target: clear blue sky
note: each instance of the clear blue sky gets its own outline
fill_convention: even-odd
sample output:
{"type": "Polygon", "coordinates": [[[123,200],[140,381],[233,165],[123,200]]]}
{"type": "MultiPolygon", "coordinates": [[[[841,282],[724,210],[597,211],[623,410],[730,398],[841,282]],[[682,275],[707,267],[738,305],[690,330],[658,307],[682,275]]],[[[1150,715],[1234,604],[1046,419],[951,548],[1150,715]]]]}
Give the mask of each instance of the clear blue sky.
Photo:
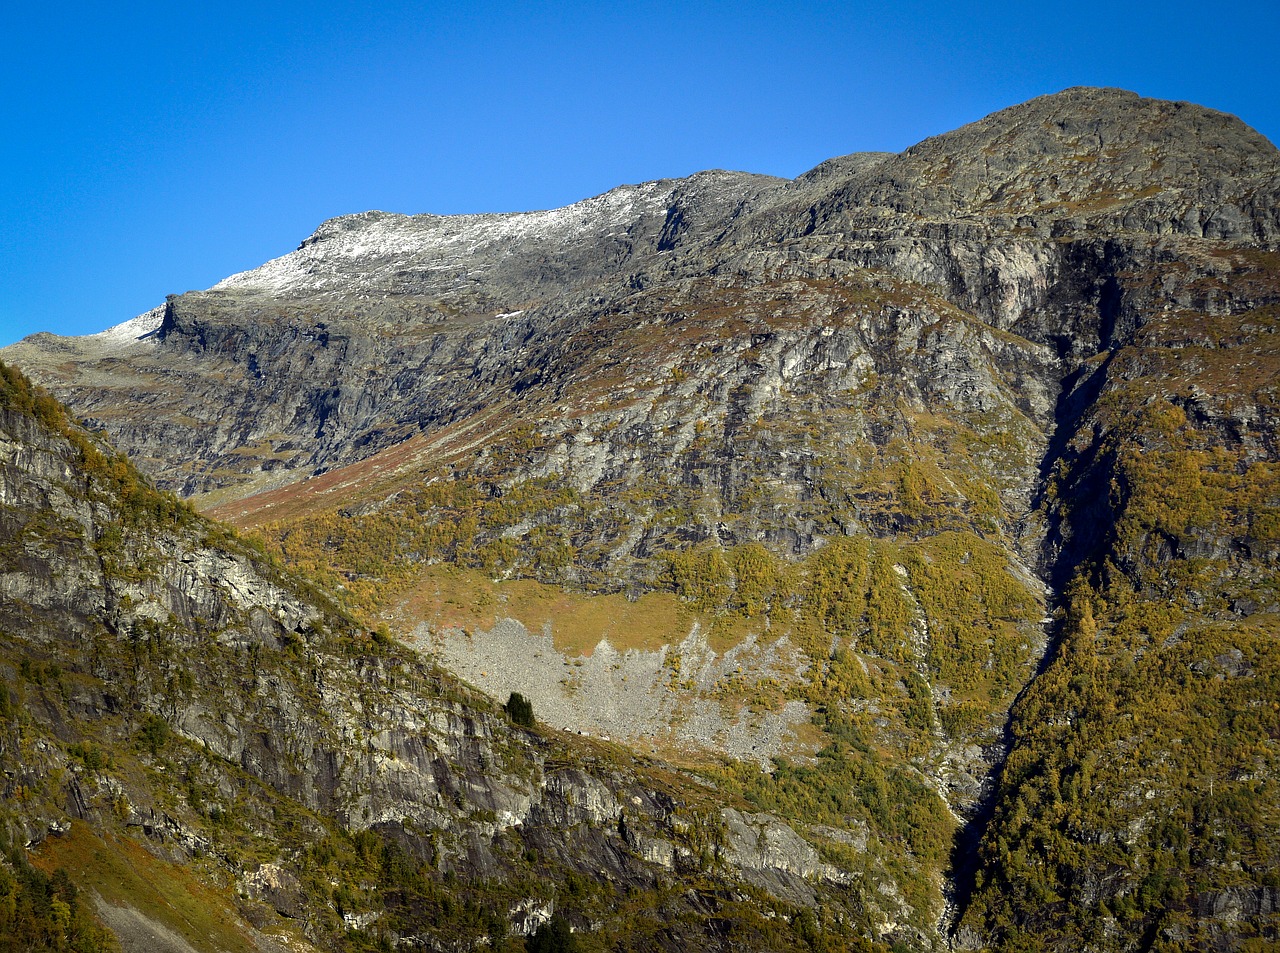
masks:
{"type": "Polygon", "coordinates": [[[1280,7],[1275,0],[1033,3],[911,2],[597,2],[220,2],[8,4],[0,45],[0,346],[38,330],[90,334],[161,303],[165,294],[203,287],[291,250],[326,217],[369,209],[445,213],[553,208],[622,184],[722,167],[794,176],[831,156],[866,150],[897,150],[1011,104],[1073,85],[1110,85],[1235,113],[1274,141],[1280,136],[1280,7]]]}

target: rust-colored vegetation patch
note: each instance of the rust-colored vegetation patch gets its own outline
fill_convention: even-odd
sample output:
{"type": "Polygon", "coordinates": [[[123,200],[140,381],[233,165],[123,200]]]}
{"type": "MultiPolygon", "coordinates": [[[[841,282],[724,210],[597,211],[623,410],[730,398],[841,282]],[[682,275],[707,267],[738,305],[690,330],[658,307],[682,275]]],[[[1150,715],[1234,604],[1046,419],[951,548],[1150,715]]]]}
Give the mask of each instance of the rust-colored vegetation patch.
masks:
{"type": "Polygon", "coordinates": [[[423,621],[434,629],[459,628],[470,630],[491,628],[498,618],[515,619],[533,633],[549,628],[556,649],[567,655],[589,656],[603,638],[619,651],[631,649],[650,651],[681,642],[699,616],[672,593],[651,592],[632,600],[621,594],[593,595],[571,592],[528,579],[493,582],[478,571],[440,565],[426,567],[384,610],[409,628],[423,621]]]}
{"type": "Polygon", "coordinates": [[[267,522],[297,517],[307,513],[340,505],[355,495],[364,496],[369,492],[365,481],[375,480],[397,470],[422,447],[422,437],[412,437],[369,458],[286,486],[258,493],[242,499],[218,503],[208,508],[201,508],[205,515],[231,524],[241,529],[255,528],[267,522]]]}
{"type": "MultiPolygon", "coordinates": [[[[358,503],[386,498],[405,486],[420,482],[426,473],[433,472],[474,455],[477,448],[489,445],[521,427],[521,417],[511,407],[501,405],[426,435],[414,435],[363,460],[285,486],[201,508],[206,515],[244,529],[259,528],[269,523],[284,522],[358,503]]],[[[217,499],[213,493],[205,499],[217,499]]]]}
{"type": "Polygon", "coordinates": [[[48,873],[62,866],[81,889],[98,894],[109,905],[131,908],[178,934],[200,953],[250,953],[258,948],[239,924],[240,918],[226,895],[198,880],[191,865],[175,865],[164,862],[130,839],[109,834],[100,837],[82,822],[73,822],[70,832],[60,837],[49,837],[31,857],[32,865],[48,873]]]}
{"type": "Polygon", "coordinates": [[[1169,312],[1153,321],[1139,332],[1136,347],[1122,352],[1120,367],[1126,376],[1152,383],[1170,393],[1193,386],[1210,394],[1229,395],[1251,395],[1275,385],[1280,375],[1280,307],[1272,305],[1236,315],[1213,315],[1194,312],[1169,312]]]}

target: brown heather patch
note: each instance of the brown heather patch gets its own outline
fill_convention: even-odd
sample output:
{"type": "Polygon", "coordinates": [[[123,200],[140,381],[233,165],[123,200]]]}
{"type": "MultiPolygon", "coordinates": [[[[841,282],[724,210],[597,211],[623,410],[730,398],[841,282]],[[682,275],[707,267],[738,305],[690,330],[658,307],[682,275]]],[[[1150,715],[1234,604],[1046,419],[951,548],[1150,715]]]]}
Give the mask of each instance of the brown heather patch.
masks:
{"type": "Polygon", "coordinates": [[[1280,377],[1280,336],[1275,333],[1280,321],[1280,307],[1270,306],[1240,315],[1213,316],[1192,312],[1169,313],[1156,319],[1139,333],[1139,346],[1125,350],[1122,366],[1129,368],[1134,380],[1146,380],[1167,391],[1177,391],[1192,385],[1213,394],[1233,395],[1250,394],[1274,385],[1280,377]]]}
{"type": "Polygon", "coordinates": [[[1236,246],[1224,246],[1217,241],[1180,237],[1176,246],[1181,257],[1171,259],[1163,255],[1151,265],[1134,270],[1119,273],[1127,288],[1151,292],[1161,298],[1174,281],[1185,291],[1190,290],[1200,295],[1220,295],[1232,300],[1255,302],[1274,298],[1280,294],[1280,252],[1236,246]]]}
{"type": "Polygon", "coordinates": [[[1243,247],[1225,247],[1213,242],[1206,250],[1212,258],[1229,260],[1234,268],[1229,283],[1250,292],[1264,290],[1273,293],[1280,292],[1280,251],[1243,247]]]}
{"type": "Polygon", "coordinates": [[[241,529],[256,529],[271,523],[282,523],[329,511],[358,502],[385,498],[408,485],[421,483],[427,476],[463,459],[468,459],[477,447],[492,445],[519,426],[521,420],[504,404],[485,413],[472,416],[428,435],[416,434],[363,460],[274,489],[227,501],[211,493],[195,501],[206,515],[229,523],[241,529]]]}
{"type": "Polygon", "coordinates": [[[385,598],[379,611],[409,627],[424,621],[433,628],[488,629],[500,618],[513,618],[532,632],[541,632],[549,625],[555,649],[567,655],[590,656],[602,638],[620,652],[632,649],[655,652],[664,645],[676,645],[686,637],[695,621],[705,621],[673,593],[649,592],[632,601],[622,594],[596,595],[570,592],[531,580],[492,581],[476,570],[440,565],[424,567],[416,578],[385,598]]]}
{"type": "Polygon", "coordinates": [[[251,495],[241,499],[218,503],[202,510],[204,514],[242,529],[256,528],[270,522],[287,520],[351,503],[357,496],[369,499],[390,476],[402,474],[407,467],[419,460],[427,442],[422,436],[414,436],[367,459],[275,489],[251,495]]]}
{"type": "Polygon", "coordinates": [[[1214,347],[1248,348],[1253,347],[1272,348],[1276,346],[1272,337],[1280,326],[1280,305],[1273,304],[1237,314],[1212,315],[1201,312],[1184,310],[1164,312],[1150,321],[1137,332],[1135,342],[1143,347],[1177,347],[1193,344],[1214,347]]]}

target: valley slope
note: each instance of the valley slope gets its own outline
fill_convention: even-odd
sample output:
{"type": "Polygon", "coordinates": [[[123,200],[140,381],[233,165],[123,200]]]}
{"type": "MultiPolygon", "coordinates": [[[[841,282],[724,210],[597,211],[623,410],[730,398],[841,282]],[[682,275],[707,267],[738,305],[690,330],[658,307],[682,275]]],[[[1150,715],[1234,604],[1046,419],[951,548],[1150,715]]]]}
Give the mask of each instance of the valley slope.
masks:
{"type": "Polygon", "coordinates": [[[547,729],[512,704],[502,708],[381,632],[364,629],[323,593],[249,543],[151,486],[132,466],[68,420],[57,402],[0,363],[0,672],[0,791],[0,929],[10,948],[28,950],[301,951],[312,950],[524,948],[523,937],[555,921],[590,938],[586,949],[809,949],[805,933],[823,932],[834,949],[867,949],[865,936],[886,932],[878,872],[834,865],[809,842],[831,839],[819,826],[798,829],[681,771],[622,748],[547,729]]]}

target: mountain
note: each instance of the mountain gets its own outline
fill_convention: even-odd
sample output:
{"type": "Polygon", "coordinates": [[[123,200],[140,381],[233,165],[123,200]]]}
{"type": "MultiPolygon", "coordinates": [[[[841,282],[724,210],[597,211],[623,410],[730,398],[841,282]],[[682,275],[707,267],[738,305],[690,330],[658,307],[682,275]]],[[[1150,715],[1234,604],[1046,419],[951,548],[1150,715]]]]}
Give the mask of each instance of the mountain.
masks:
{"type": "Polygon", "coordinates": [[[723,799],[788,822],[838,869],[857,872],[861,936],[912,948],[1239,949],[1278,938],[1277,589],[1276,317],[1280,314],[1280,152],[1237,119],[1190,104],[1152,101],[1118,90],[1073,89],[1013,107],[897,154],[859,154],[831,160],[792,181],[722,171],[628,187],[556,211],[449,217],[365,213],[327,221],[293,253],[90,338],[32,337],[1,352],[123,449],[161,486],[256,535],[269,554],[327,587],[368,629],[383,624],[499,700],[520,691],[549,726],[599,736],[698,773],[723,799]]]}

